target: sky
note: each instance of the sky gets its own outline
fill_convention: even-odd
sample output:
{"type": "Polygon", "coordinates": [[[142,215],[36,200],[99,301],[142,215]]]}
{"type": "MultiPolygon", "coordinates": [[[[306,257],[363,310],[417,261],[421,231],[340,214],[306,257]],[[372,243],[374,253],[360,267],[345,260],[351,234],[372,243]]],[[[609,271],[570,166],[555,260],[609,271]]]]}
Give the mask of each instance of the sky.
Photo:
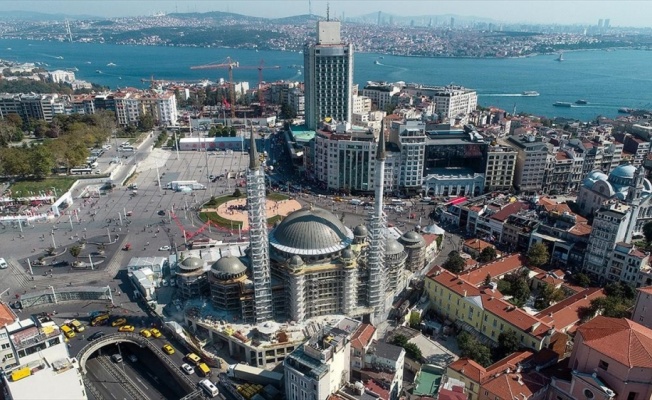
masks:
{"type": "MultiPolygon", "coordinates": [[[[330,3],[330,16],[341,17],[342,13],[349,17],[382,11],[390,14],[408,16],[453,14],[488,18],[500,22],[515,22],[548,24],[552,23],[565,24],[597,25],[599,19],[610,19],[610,26],[624,26],[651,27],[652,1],[648,0],[629,1],[605,0],[453,0],[311,0],[313,13],[326,16],[327,3],[330,3]]],[[[193,12],[226,11],[255,16],[280,17],[309,13],[309,0],[100,0],[0,0],[0,10],[16,10],[52,13],[81,14],[108,17],[148,15],[158,12],[193,12]]]]}

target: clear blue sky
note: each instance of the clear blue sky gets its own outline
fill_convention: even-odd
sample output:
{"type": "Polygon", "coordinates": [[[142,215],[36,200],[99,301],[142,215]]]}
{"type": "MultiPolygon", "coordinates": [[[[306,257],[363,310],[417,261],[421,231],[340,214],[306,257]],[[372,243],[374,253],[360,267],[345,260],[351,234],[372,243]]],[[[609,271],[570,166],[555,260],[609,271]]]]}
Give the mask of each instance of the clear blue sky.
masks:
{"type": "MultiPolygon", "coordinates": [[[[630,26],[651,27],[652,1],[647,0],[629,1],[607,0],[553,0],[539,1],[515,0],[330,0],[331,15],[338,17],[344,12],[346,16],[353,16],[380,11],[398,15],[410,16],[452,14],[490,18],[496,21],[596,25],[599,19],[610,19],[612,26],[630,26]]],[[[101,0],[0,0],[0,9],[34,11],[55,13],[86,14],[110,17],[154,14],[155,12],[226,11],[256,16],[279,17],[308,13],[308,0],[101,0]]],[[[327,0],[312,0],[312,9],[314,14],[325,15],[327,0]]]]}

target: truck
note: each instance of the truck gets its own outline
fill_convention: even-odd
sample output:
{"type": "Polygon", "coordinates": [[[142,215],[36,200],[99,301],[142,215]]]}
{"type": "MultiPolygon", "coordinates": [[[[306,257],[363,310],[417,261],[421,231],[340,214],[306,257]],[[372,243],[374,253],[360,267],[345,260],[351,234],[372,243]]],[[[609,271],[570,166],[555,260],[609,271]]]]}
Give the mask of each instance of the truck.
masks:
{"type": "Polygon", "coordinates": [[[190,188],[194,190],[205,190],[206,188],[206,186],[202,184],[198,183],[194,183],[194,184],[189,185],[190,188]]]}
{"type": "Polygon", "coordinates": [[[284,378],[282,373],[274,372],[244,364],[235,364],[229,366],[227,372],[228,377],[237,379],[246,382],[263,385],[264,386],[271,384],[277,388],[281,388],[283,383],[284,378]]]}
{"type": "Polygon", "coordinates": [[[172,189],[170,190],[178,191],[180,187],[190,187],[195,184],[199,184],[194,180],[192,181],[172,181],[166,184],[166,189],[172,189]]]}

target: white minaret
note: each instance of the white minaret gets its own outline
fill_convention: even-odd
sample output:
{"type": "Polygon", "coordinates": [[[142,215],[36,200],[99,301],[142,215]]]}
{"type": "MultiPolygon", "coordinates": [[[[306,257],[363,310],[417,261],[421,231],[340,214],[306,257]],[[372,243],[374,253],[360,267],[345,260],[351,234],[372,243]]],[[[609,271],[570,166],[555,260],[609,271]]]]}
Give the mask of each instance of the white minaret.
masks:
{"type": "Polygon", "coordinates": [[[250,251],[251,269],[254,287],[255,316],[253,321],[257,324],[273,318],[271,280],[268,234],[266,212],[265,177],[263,169],[259,161],[255,141],[255,135],[252,128],[250,140],[250,163],[246,179],[247,205],[250,241],[250,251]]]}
{"type": "Polygon", "coordinates": [[[375,192],[375,201],[374,210],[369,222],[369,250],[367,261],[369,270],[368,301],[369,305],[374,311],[371,323],[378,323],[386,318],[385,303],[385,265],[386,220],[383,208],[384,171],[386,154],[385,153],[385,143],[384,120],[381,123],[381,128],[376,153],[375,180],[374,178],[375,192]]]}

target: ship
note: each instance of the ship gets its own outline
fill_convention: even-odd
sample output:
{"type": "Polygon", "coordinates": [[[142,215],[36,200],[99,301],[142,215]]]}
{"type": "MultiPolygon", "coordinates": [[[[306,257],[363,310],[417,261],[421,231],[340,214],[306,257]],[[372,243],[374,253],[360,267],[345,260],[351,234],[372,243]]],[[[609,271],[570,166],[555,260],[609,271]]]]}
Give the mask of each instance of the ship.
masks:
{"type": "Polygon", "coordinates": [[[584,105],[588,104],[588,101],[581,99],[578,100],[574,103],[580,105],[584,105]]]}
{"type": "Polygon", "coordinates": [[[111,62],[107,64],[108,65],[106,66],[113,67],[117,65],[113,63],[111,62]]]}
{"type": "Polygon", "coordinates": [[[103,72],[100,70],[96,70],[96,73],[100,74],[103,72]]]}
{"type": "Polygon", "coordinates": [[[628,114],[632,112],[633,110],[633,109],[626,107],[622,107],[618,109],[618,113],[628,114]]]}
{"type": "Polygon", "coordinates": [[[552,106],[559,107],[564,107],[568,108],[572,107],[572,104],[567,102],[556,102],[552,104],[554,105],[552,106]]]}
{"type": "Polygon", "coordinates": [[[560,53],[558,59],[557,57],[556,61],[560,62],[564,61],[563,54],[564,53],[560,53]]]}
{"type": "Polygon", "coordinates": [[[540,92],[532,91],[523,91],[522,94],[522,96],[529,97],[533,97],[541,95],[538,93],[540,92]]]}
{"type": "Polygon", "coordinates": [[[64,58],[63,56],[57,56],[54,58],[61,60],[65,59],[64,58]]]}
{"type": "Polygon", "coordinates": [[[376,65],[381,65],[381,63],[377,60],[375,60],[374,63],[376,65]]]}

